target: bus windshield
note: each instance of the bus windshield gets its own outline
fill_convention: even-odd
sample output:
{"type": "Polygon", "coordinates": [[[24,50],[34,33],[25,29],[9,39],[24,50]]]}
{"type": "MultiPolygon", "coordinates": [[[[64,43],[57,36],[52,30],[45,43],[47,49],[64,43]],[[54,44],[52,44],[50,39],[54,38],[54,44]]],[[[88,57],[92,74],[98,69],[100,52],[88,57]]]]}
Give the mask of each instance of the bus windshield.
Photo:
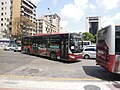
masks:
{"type": "Polygon", "coordinates": [[[72,53],[78,53],[82,52],[82,43],[78,42],[81,41],[82,41],[82,39],[80,35],[78,34],[71,34],[70,37],[70,49],[72,53]]]}

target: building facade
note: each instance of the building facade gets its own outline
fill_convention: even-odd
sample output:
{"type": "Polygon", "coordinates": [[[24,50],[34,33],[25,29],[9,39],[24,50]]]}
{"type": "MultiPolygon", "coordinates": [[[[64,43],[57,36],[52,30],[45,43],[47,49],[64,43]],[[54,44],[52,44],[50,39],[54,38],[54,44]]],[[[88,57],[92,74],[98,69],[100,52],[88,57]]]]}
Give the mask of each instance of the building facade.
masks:
{"type": "Polygon", "coordinates": [[[56,26],[55,26],[51,24],[47,21],[42,18],[43,19],[37,19],[37,34],[50,33],[56,32],[56,26]]]}
{"type": "Polygon", "coordinates": [[[23,36],[23,34],[26,35],[32,35],[36,34],[36,6],[29,0],[12,0],[12,35],[14,36],[18,36],[22,34],[23,36]]]}
{"type": "Polygon", "coordinates": [[[87,17],[86,20],[86,31],[94,35],[98,33],[96,32],[100,29],[101,25],[101,17],[97,16],[99,17],[87,17]]]}
{"type": "Polygon", "coordinates": [[[60,32],[60,17],[56,14],[53,14],[49,15],[45,15],[42,17],[38,19],[37,20],[37,31],[38,35],[40,33],[53,33],[60,32]]]}
{"type": "Polygon", "coordinates": [[[0,0],[0,38],[10,38],[14,36],[25,35],[32,35],[36,34],[36,6],[29,0],[0,0]]]}
{"type": "Polygon", "coordinates": [[[11,6],[12,1],[10,0],[0,0],[0,39],[5,38],[9,38],[10,36],[11,28],[10,23],[11,25],[11,13],[12,15],[11,10],[12,9],[11,6]]]}
{"type": "Polygon", "coordinates": [[[14,37],[18,37],[22,35],[24,36],[29,35],[33,35],[41,33],[49,33],[60,32],[60,18],[57,14],[45,15],[41,18],[37,19],[36,18],[36,6],[30,1],[32,0],[0,0],[0,5],[1,3],[0,8],[0,38],[7,38],[14,39],[14,37]]]}

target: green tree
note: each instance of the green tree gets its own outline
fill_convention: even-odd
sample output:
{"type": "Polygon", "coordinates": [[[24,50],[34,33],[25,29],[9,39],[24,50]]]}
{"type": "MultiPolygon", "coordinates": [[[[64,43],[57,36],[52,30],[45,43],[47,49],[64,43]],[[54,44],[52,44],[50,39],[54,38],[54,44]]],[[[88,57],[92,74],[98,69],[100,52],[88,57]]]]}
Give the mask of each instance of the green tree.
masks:
{"type": "Polygon", "coordinates": [[[94,37],[91,33],[87,32],[84,32],[83,34],[82,32],[83,40],[88,41],[90,41],[94,43],[95,41],[95,35],[94,37]]]}
{"type": "Polygon", "coordinates": [[[82,32],[79,32],[80,35],[82,35],[82,32]]]}
{"type": "Polygon", "coordinates": [[[24,35],[30,36],[31,35],[30,32],[31,29],[35,29],[36,28],[36,24],[34,23],[29,19],[24,16],[19,16],[21,17],[16,17],[13,22],[13,27],[11,27],[15,29],[14,30],[16,31],[12,32],[12,38],[16,39],[16,43],[21,40],[21,36],[26,36],[24,35]]]}
{"type": "Polygon", "coordinates": [[[28,31],[29,31],[30,28],[35,28],[35,23],[34,23],[29,19],[23,16],[16,18],[15,19],[15,20],[13,24],[15,24],[13,25],[17,27],[17,36],[23,36],[25,34],[29,35],[28,31]]]}
{"type": "Polygon", "coordinates": [[[96,37],[97,33],[96,35],[95,33],[94,38],[95,39],[94,43],[96,43],[96,37]]]}

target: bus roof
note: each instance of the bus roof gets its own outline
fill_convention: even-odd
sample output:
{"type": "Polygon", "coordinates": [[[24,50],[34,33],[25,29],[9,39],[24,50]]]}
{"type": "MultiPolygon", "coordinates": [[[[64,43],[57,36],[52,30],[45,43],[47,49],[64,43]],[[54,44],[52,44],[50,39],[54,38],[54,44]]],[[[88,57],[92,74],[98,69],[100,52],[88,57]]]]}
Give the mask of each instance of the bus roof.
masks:
{"type": "Polygon", "coordinates": [[[38,34],[33,36],[38,36],[49,35],[54,35],[65,34],[70,34],[68,33],[48,33],[44,34],[38,34]]]}
{"type": "MultiPolygon", "coordinates": [[[[45,34],[38,34],[31,36],[22,36],[25,37],[29,37],[40,36],[44,36],[55,35],[59,35],[66,34],[70,34],[68,33],[47,33],[45,34]]],[[[73,32],[73,34],[74,34],[74,33],[73,32]]]]}

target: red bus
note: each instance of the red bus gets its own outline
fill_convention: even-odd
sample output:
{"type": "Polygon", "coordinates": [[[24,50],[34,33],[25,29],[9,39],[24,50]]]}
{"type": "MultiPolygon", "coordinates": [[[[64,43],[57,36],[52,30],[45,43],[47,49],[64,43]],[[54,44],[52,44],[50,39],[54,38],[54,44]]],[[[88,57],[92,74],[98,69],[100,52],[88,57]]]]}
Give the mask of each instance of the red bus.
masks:
{"type": "Polygon", "coordinates": [[[115,73],[119,73],[120,75],[120,25],[110,25],[106,27],[101,29],[101,30],[98,31],[97,35],[96,50],[96,63],[101,66],[108,70],[109,71],[115,73]]]}
{"type": "Polygon", "coordinates": [[[71,61],[81,58],[82,58],[82,53],[81,55],[82,49],[82,45],[79,41],[83,40],[82,39],[82,36],[78,35],[80,34],[72,33],[61,33],[57,34],[43,34],[32,36],[28,36],[22,37],[22,50],[21,50],[23,53],[32,54],[43,56],[45,56],[49,57],[54,60],[59,59],[71,61]]]}

